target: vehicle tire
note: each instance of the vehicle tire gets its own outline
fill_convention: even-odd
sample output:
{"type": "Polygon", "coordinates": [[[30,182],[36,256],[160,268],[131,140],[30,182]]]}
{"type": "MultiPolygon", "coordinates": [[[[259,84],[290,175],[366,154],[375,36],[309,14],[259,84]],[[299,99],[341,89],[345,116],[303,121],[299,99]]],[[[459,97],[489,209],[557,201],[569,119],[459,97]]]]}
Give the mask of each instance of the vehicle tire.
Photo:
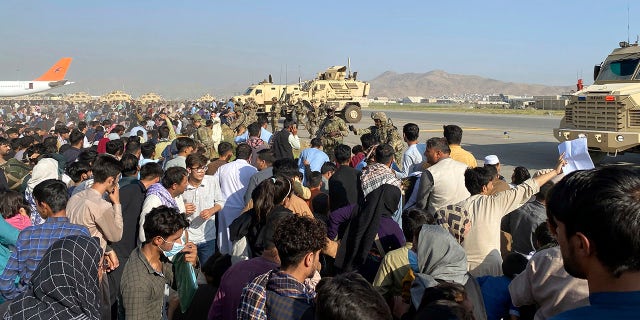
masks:
{"type": "Polygon", "coordinates": [[[343,112],[345,121],[348,123],[357,123],[361,120],[362,116],[361,108],[360,107],[356,105],[350,104],[345,107],[343,112]]]}
{"type": "Polygon", "coordinates": [[[594,150],[588,150],[588,152],[594,165],[598,165],[599,164],[604,160],[607,155],[607,153],[605,152],[594,150]]]}

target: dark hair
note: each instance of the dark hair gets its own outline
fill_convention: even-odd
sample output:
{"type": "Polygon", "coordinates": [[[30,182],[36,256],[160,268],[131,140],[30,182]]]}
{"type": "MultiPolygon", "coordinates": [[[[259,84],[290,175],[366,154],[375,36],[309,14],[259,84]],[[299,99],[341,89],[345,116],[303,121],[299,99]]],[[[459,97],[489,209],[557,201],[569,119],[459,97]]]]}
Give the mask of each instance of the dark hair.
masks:
{"type": "Polygon", "coordinates": [[[66,174],[76,183],[80,182],[82,178],[82,174],[88,174],[89,171],[91,171],[91,167],[88,163],[84,162],[77,161],[67,165],[65,169],[66,174]]]}
{"type": "Polygon", "coordinates": [[[394,149],[388,144],[379,144],[375,151],[375,160],[377,163],[386,164],[392,161],[394,156],[394,149]]]}
{"type": "Polygon", "coordinates": [[[266,116],[261,116],[259,117],[258,118],[258,122],[261,127],[265,125],[266,124],[268,124],[268,121],[266,116]]]}
{"type": "Polygon", "coordinates": [[[288,197],[289,197],[292,191],[292,184],[288,178],[281,176],[275,176],[262,181],[252,192],[251,197],[253,201],[253,208],[256,214],[257,222],[265,221],[268,214],[278,205],[288,197]]]}
{"type": "Polygon", "coordinates": [[[149,141],[150,142],[146,142],[141,145],[140,146],[141,153],[142,157],[146,159],[150,159],[152,158],[154,153],[155,153],[155,147],[156,147],[154,143],[149,141]]]}
{"type": "Polygon", "coordinates": [[[84,133],[83,133],[77,129],[72,130],[69,137],[69,143],[72,145],[74,145],[82,141],[83,141],[84,137],[85,137],[84,133]]]}
{"type": "Polygon", "coordinates": [[[312,171],[309,176],[305,177],[307,178],[307,183],[309,187],[313,187],[314,188],[319,187],[322,181],[322,175],[320,172],[316,171],[312,171]]]}
{"type": "Polygon", "coordinates": [[[96,150],[92,149],[85,149],[80,152],[80,153],[77,158],[77,162],[82,162],[91,165],[94,163],[98,156],[98,152],[96,150]]]}
{"type": "Polygon", "coordinates": [[[46,138],[45,138],[42,143],[45,148],[47,154],[48,153],[57,153],[58,149],[57,144],[58,142],[56,137],[54,136],[50,136],[46,138]]]}
{"type": "Polygon", "coordinates": [[[364,149],[362,145],[355,145],[352,149],[352,154],[356,155],[361,152],[364,152],[364,149]]]}
{"type": "Polygon", "coordinates": [[[168,126],[167,125],[163,125],[158,128],[158,136],[160,139],[164,139],[168,138],[170,134],[170,130],[168,126]]]}
{"type": "Polygon", "coordinates": [[[392,319],[392,314],[385,300],[363,276],[354,272],[340,274],[333,277],[328,277],[322,278],[316,287],[316,320],[388,320],[392,319]]]}
{"type": "Polygon", "coordinates": [[[49,179],[43,181],[36,186],[33,190],[33,196],[36,201],[42,203],[46,203],[51,209],[55,213],[64,210],[66,207],[69,199],[69,195],[66,184],[60,180],[54,179],[49,179]]]}
{"type": "Polygon", "coordinates": [[[555,228],[558,222],[562,222],[565,226],[567,238],[579,232],[589,239],[598,260],[616,277],[620,277],[624,272],[629,271],[635,272],[640,270],[640,234],[637,229],[640,219],[640,169],[628,166],[610,166],[593,169],[588,171],[575,171],[570,173],[554,186],[547,197],[547,213],[550,224],[555,228]]]}
{"type": "Polygon", "coordinates": [[[30,146],[35,142],[35,138],[32,136],[23,136],[23,137],[19,139],[19,144],[21,148],[26,148],[30,146]]]}
{"type": "Polygon", "coordinates": [[[122,170],[121,172],[123,176],[135,176],[138,170],[139,170],[138,165],[138,159],[135,155],[129,153],[125,154],[124,154],[120,161],[122,165],[122,170]]]}
{"type": "Polygon", "coordinates": [[[164,173],[161,179],[161,183],[165,189],[169,189],[175,184],[180,184],[184,178],[188,176],[188,173],[186,169],[182,167],[169,167],[164,173]]]}
{"type": "Polygon", "coordinates": [[[297,164],[295,160],[289,158],[277,159],[273,164],[273,175],[281,175],[289,179],[291,179],[299,175],[299,172],[297,164]]]}
{"type": "Polygon", "coordinates": [[[125,131],[125,127],[123,125],[117,124],[112,130],[111,132],[119,135],[125,131]]]}
{"type": "Polygon", "coordinates": [[[363,149],[366,150],[377,144],[381,143],[380,142],[376,136],[370,133],[366,133],[361,136],[360,139],[363,149]]]}
{"type": "Polygon", "coordinates": [[[493,174],[485,167],[468,168],[464,173],[465,181],[465,185],[467,189],[470,193],[472,195],[480,194],[484,186],[488,185],[490,181],[491,181],[495,178],[495,174],[493,174]]]}
{"type": "Polygon", "coordinates": [[[250,124],[249,124],[247,128],[248,133],[249,137],[258,137],[260,136],[261,128],[262,128],[258,122],[254,122],[250,124]]]}
{"type": "Polygon", "coordinates": [[[441,137],[433,137],[429,139],[428,139],[426,143],[426,149],[433,149],[438,150],[445,154],[450,154],[451,151],[446,139],[441,137]]]}
{"type": "Polygon", "coordinates": [[[192,168],[196,166],[206,166],[208,162],[208,158],[202,154],[198,153],[195,153],[188,155],[185,161],[187,169],[188,168],[192,168]]]}
{"type": "Polygon", "coordinates": [[[101,155],[97,157],[97,158],[92,167],[94,182],[99,183],[103,183],[110,177],[116,178],[120,174],[123,169],[122,163],[115,158],[109,155],[101,155]]]}
{"type": "Polygon", "coordinates": [[[307,253],[319,251],[325,247],[326,235],[326,228],[323,222],[319,220],[311,218],[298,216],[295,213],[281,219],[276,227],[273,240],[278,251],[281,263],[281,269],[285,269],[299,264],[307,253]]]}
{"type": "Polygon", "coordinates": [[[136,153],[139,151],[141,151],[141,144],[139,140],[140,139],[135,139],[129,138],[129,139],[125,147],[125,153],[135,154],[136,153]]]}
{"type": "Polygon", "coordinates": [[[87,129],[87,122],[85,121],[79,121],[77,127],[77,129],[81,131],[85,129],[86,127],[87,129]]]}
{"type": "Polygon", "coordinates": [[[275,155],[271,149],[262,149],[257,152],[258,158],[258,159],[262,160],[271,165],[272,164],[276,161],[275,155]]]}
{"type": "Polygon", "coordinates": [[[528,260],[525,256],[521,254],[516,252],[512,252],[507,255],[503,261],[502,266],[503,274],[508,277],[512,279],[518,274],[524,271],[528,262],[528,260]]]}
{"type": "Polygon", "coordinates": [[[337,170],[337,166],[332,162],[324,162],[321,168],[321,174],[324,174],[328,172],[334,172],[337,170]]]}
{"type": "Polygon", "coordinates": [[[120,154],[124,152],[124,141],[121,139],[117,139],[115,140],[111,140],[106,143],[106,151],[107,153],[112,155],[116,155],[120,154]]]}
{"type": "MultiPolygon", "coordinates": [[[[69,128],[63,125],[57,125],[55,128],[55,132],[58,134],[63,134],[70,133],[70,132],[69,128]]],[[[9,131],[10,130],[7,130],[7,134],[9,131]]]]}
{"type": "Polygon", "coordinates": [[[252,153],[252,147],[245,143],[240,143],[236,148],[236,159],[240,159],[247,160],[249,159],[252,153]]]}
{"type": "Polygon", "coordinates": [[[311,147],[316,148],[322,147],[323,146],[322,141],[320,138],[312,138],[310,142],[311,147]]]}
{"type": "Polygon", "coordinates": [[[449,144],[459,145],[461,143],[463,131],[459,126],[455,125],[444,125],[443,128],[443,135],[449,144]]]}
{"type": "Polygon", "coordinates": [[[311,199],[311,208],[314,214],[326,216],[328,216],[329,212],[329,198],[328,194],[324,193],[320,193],[311,199]]]}
{"type": "Polygon", "coordinates": [[[536,228],[534,232],[534,236],[536,243],[534,246],[536,250],[542,247],[552,244],[557,246],[557,241],[552,235],[547,222],[546,221],[539,224],[536,228]]]}
{"type": "Polygon", "coordinates": [[[159,236],[165,239],[174,234],[181,229],[185,229],[189,226],[189,222],[185,215],[181,213],[179,213],[177,209],[162,205],[152,209],[146,216],[143,226],[146,242],[147,243],[151,241],[154,237],[159,236]]]}
{"type": "Polygon", "coordinates": [[[546,201],[549,191],[553,188],[554,184],[554,182],[553,181],[549,181],[547,182],[541,186],[539,191],[535,196],[537,200],[542,201],[546,201]]]}
{"type": "Polygon", "coordinates": [[[231,150],[233,149],[233,145],[231,143],[224,141],[223,141],[219,143],[218,148],[218,155],[221,156],[222,156],[227,153],[231,150]]]}
{"type": "Polygon", "coordinates": [[[18,214],[19,214],[21,208],[25,210],[28,215],[30,212],[30,207],[25,203],[23,195],[21,193],[11,190],[2,190],[0,193],[0,212],[4,219],[8,219],[18,214]]]}
{"type": "Polygon", "coordinates": [[[296,125],[296,122],[290,119],[285,119],[284,123],[283,124],[283,128],[287,129],[288,128],[296,125]]]}
{"type": "Polygon", "coordinates": [[[140,180],[147,180],[152,179],[158,177],[162,177],[164,172],[161,165],[157,163],[153,162],[149,162],[145,164],[140,168],[139,176],[140,174],[140,180]]]}
{"type": "Polygon", "coordinates": [[[419,234],[423,225],[426,224],[432,225],[436,223],[436,220],[432,214],[423,209],[417,208],[411,208],[402,214],[402,227],[403,233],[407,242],[412,242],[412,239],[418,234],[419,234]]]}
{"type": "Polygon", "coordinates": [[[403,133],[408,141],[414,141],[418,140],[420,130],[417,124],[413,123],[408,123],[403,126],[403,133]]]}
{"type": "Polygon", "coordinates": [[[437,300],[419,309],[413,319],[447,320],[474,320],[475,318],[472,312],[468,310],[463,306],[458,303],[448,300],[437,300]]]}
{"type": "Polygon", "coordinates": [[[519,167],[514,168],[514,170],[512,178],[512,182],[513,184],[518,185],[522,183],[531,177],[531,176],[527,168],[522,166],[517,166],[519,167]]]}
{"type": "Polygon", "coordinates": [[[196,144],[194,140],[188,137],[179,137],[175,139],[176,150],[177,148],[178,152],[183,152],[186,148],[190,147],[195,148],[196,144]]]}
{"type": "Polygon", "coordinates": [[[348,145],[342,144],[338,144],[334,149],[334,155],[338,163],[341,164],[345,163],[349,161],[351,157],[351,149],[348,145]]]}
{"type": "Polygon", "coordinates": [[[459,303],[463,302],[467,297],[464,286],[460,284],[451,282],[440,282],[437,286],[431,287],[425,289],[420,303],[419,310],[430,304],[436,301],[444,300],[459,303]]]}

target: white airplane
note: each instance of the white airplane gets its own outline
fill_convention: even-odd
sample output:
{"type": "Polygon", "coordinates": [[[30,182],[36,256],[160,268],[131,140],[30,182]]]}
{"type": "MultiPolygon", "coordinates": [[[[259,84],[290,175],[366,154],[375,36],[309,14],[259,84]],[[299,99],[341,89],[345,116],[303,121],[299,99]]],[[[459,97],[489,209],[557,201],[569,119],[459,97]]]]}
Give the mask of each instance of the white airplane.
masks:
{"type": "Polygon", "coordinates": [[[0,97],[11,97],[27,95],[45,91],[62,86],[71,84],[74,82],[70,82],[64,78],[67,71],[72,60],[72,58],[67,57],[61,59],[45,73],[37,79],[30,81],[0,81],[0,97]]]}

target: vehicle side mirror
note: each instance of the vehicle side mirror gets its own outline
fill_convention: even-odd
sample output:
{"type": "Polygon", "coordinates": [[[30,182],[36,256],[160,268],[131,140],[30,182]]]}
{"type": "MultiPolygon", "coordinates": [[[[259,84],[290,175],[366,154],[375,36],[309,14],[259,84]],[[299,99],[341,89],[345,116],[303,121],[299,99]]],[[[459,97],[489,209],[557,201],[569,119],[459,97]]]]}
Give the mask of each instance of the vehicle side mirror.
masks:
{"type": "Polygon", "coordinates": [[[601,65],[595,65],[593,71],[593,77],[594,81],[596,80],[599,74],[601,69],[601,65]]]}

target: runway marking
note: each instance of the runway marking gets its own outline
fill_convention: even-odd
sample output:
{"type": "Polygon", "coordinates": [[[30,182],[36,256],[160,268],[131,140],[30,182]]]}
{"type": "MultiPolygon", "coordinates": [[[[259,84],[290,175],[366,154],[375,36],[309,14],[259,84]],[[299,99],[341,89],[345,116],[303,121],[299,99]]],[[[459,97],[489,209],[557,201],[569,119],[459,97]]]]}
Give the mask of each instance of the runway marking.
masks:
{"type": "MultiPolygon", "coordinates": [[[[464,131],[491,131],[504,132],[505,130],[494,128],[463,128],[464,131]]],[[[546,132],[534,132],[528,131],[510,130],[506,130],[509,134],[513,133],[526,134],[535,135],[546,134],[546,132]]],[[[422,132],[442,132],[442,129],[423,129],[419,131],[422,132]]]]}
{"type": "MultiPolygon", "coordinates": [[[[483,131],[494,130],[498,130],[498,129],[480,128],[465,128],[462,130],[467,131],[483,131]]],[[[419,131],[422,132],[442,132],[442,129],[423,129],[419,131]]]]}

